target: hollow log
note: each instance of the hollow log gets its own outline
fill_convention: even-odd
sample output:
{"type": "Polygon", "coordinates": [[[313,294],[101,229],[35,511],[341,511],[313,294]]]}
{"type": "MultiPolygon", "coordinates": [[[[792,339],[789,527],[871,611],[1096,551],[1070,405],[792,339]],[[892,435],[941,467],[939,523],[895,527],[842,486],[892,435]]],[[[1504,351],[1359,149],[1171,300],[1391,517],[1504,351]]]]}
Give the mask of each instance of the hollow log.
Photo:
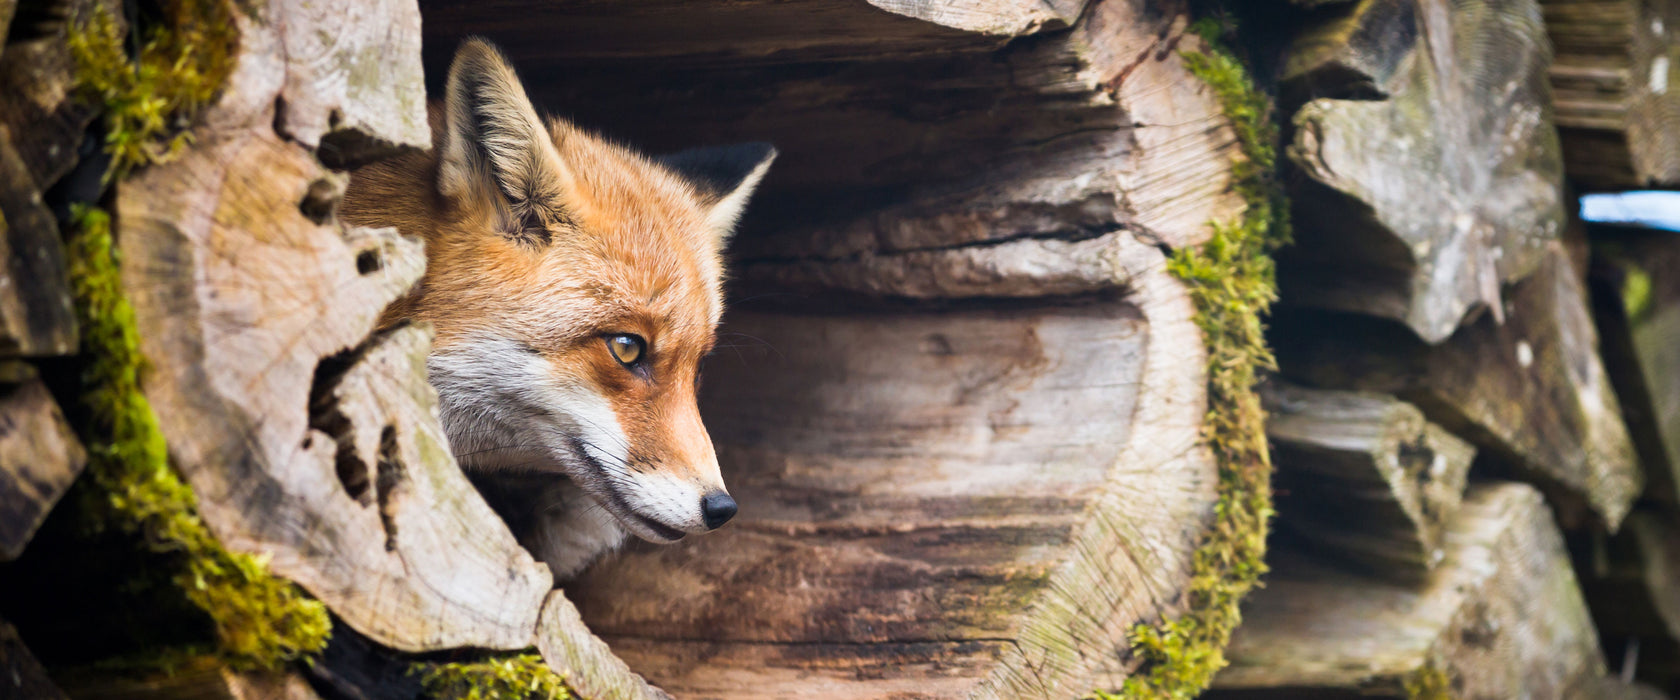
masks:
{"type": "Polygon", "coordinates": [[[144,169],[117,185],[116,207],[124,288],[134,304],[149,372],[143,385],[169,444],[171,458],[197,494],[200,513],[217,537],[231,549],[263,555],[274,572],[300,583],[351,627],[386,645],[411,652],[465,646],[513,650],[531,645],[539,607],[552,582],[459,473],[437,421],[436,397],[425,378],[429,332],[407,327],[368,340],[379,312],[418,279],[425,260],[418,244],[389,230],[345,228],[332,219],[343,178],[324,169],[300,136],[307,125],[334,122],[327,114],[384,116],[336,122],[340,130],[368,131],[350,142],[425,145],[420,101],[402,91],[416,88],[418,16],[413,4],[387,3],[353,28],[372,35],[356,41],[335,18],[355,3],[325,3],[318,14],[277,1],[258,13],[235,11],[240,43],[229,83],[193,133],[194,146],[172,161],[144,169]],[[326,55],[283,37],[324,32],[338,38],[326,55]],[[384,44],[408,36],[407,49],[369,53],[360,49],[384,44]],[[316,84],[344,80],[353,88],[333,95],[316,84]],[[392,75],[410,78],[383,86],[360,79],[392,75]],[[276,125],[286,125],[295,140],[283,139],[276,125]]]}
{"type": "Polygon", "coordinates": [[[1363,0],[1340,11],[1324,26],[1307,31],[1288,64],[1287,82],[1311,99],[1294,114],[1289,160],[1300,174],[1292,195],[1298,244],[1279,256],[1282,295],[1296,303],[1399,320],[1430,344],[1447,339],[1474,308],[1484,308],[1503,319],[1501,287],[1533,273],[1562,231],[1561,161],[1548,107],[1551,98],[1545,75],[1550,58],[1539,10],[1533,0],[1463,3],[1444,0],[1363,0]]]}
{"type": "MultiPolygon", "coordinates": [[[[669,547],[632,547],[567,587],[583,621],[633,669],[678,697],[880,697],[1064,697],[1114,685],[1138,663],[1128,655],[1128,628],[1181,614],[1191,553],[1212,513],[1217,472],[1199,437],[1205,409],[1205,353],[1184,285],[1167,273],[1160,246],[1196,246],[1245,205],[1230,188],[1236,143],[1215,96],[1186,70],[1179,51],[1199,48],[1180,3],[980,3],[960,22],[950,4],[800,2],[604,4],[522,3],[517,14],[473,12],[467,3],[428,3],[427,42],[445,52],[462,33],[487,34],[509,53],[539,104],[653,150],[735,140],[772,141],[782,153],[733,244],[736,300],[719,334],[726,347],[707,366],[701,409],[741,514],[720,533],[669,547]],[[591,30],[576,42],[552,42],[538,29],[552,22],[591,30]],[[1015,5],[1065,18],[1017,22],[1015,5]],[[693,86],[684,96],[661,86],[693,86]]],[[[564,653],[544,648],[551,663],[568,671],[564,653]]]]}
{"type": "Polygon", "coordinates": [[[1459,508],[1475,448],[1426,420],[1419,409],[1387,395],[1309,390],[1274,381],[1262,392],[1269,414],[1267,429],[1278,471],[1275,477],[1280,525],[1325,554],[1379,575],[1418,581],[1443,558],[1443,530],[1459,508]]]}
{"type": "Polygon", "coordinates": [[[1680,347],[1673,340],[1680,335],[1680,241],[1670,232],[1600,225],[1592,227],[1593,251],[1591,277],[1594,317],[1603,336],[1604,356],[1650,484],[1645,497],[1680,506],[1680,410],[1680,347]]]}
{"type": "Polygon", "coordinates": [[[16,559],[49,512],[86,465],[86,454],[46,387],[24,364],[13,363],[0,371],[15,375],[0,378],[0,562],[16,559]]]}
{"type": "Polygon", "coordinates": [[[1605,671],[1596,636],[1560,536],[1540,493],[1525,485],[1503,484],[1472,486],[1446,532],[1445,558],[1424,584],[1413,586],[1369,579],[1308,559],[1277,561],[1267,587],[1251,597],[1229,652],[1231,665],[1217,676],[1212,697],[1333,697],[1332,692],[1387,697],[1418,697],[1409,690],[1432,685],[1452,697],[1508,697],[1519,687],[1530,697],[1584,697],[1575,690],[1596,683],[1605,671]]]}
{"type": "Polygon", "coordinates": [[[1273,335],[1283,372],[1318,388],[1350,389],[1388,393],[1419,407],[1430,420],[1469,440],[1499,466],[1533,480],[1549,493],[1566,524],[1579,524],[1588,512],[1613,529],[1627,512],[1643,483],[1635,451],[1597,347],[1598,340],[1580,283],[1560,249],[1552,248],[1540,270],[1510,289],[1508,317],[1500,324],[1487,313],[1440,345],[1426,346],[1397,325],[1361,317],[1291,312],[1278,314],[1273,335]]]}
{"type": "Polygon", "coordinates": [[[1547,31],[1555,52],[1549,75],[1554,94],[1554,114],[1561,138],[1568,179],[1586,191],[1680,186],[1680,77],[1675,76],[1675,63],[1680,62],[1680,41],[1672,36],[1680,27],[1680,4],[1669,0],[1541,0],[1547,31]]]}

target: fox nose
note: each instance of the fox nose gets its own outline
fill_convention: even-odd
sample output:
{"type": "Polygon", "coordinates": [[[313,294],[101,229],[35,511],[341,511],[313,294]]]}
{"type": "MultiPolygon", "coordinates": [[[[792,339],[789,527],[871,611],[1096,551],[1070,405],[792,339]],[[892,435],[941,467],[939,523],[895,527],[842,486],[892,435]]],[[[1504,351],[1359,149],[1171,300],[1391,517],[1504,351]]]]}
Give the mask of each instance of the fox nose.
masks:
{"type": "Polygon", "coordinates": [[[705,524],[708,530],[714,530],[726,523],[737,513],[738,507],[734,499],[727,493],[720,491],[715,491],[704,496],[702,500],[702,510],[705,524]]]}

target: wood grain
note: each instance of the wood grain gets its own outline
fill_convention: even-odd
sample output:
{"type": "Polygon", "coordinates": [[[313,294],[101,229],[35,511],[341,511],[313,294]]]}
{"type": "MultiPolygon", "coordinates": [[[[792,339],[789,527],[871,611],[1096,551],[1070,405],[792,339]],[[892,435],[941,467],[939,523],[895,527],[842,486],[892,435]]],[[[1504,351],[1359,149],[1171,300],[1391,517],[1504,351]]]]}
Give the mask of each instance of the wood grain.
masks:
{"type": "MultiPolygon", "coordinates": [[[[1367,0],[1347,7],[1326,27],[1303,38],[1303,59],[1339,52],[1365,57],[1360,66],[1397,66],[1391,79],[1375,69],[1369,81],[1392,95],[1380,101],[1356,94],[1313,99],[1295,112],[1288,159],[1302,176],[1292,194],[1298,244],[1280,255],[1284,296],[1298,303],[1401,320],[1429,344],[1444,341],[1478,308],[1503,319],[1502,287],[1535,271],[1548,245],[1562,234],[1561,160],[1549,108],[1551,97],[1545,71],[1551,59],[1539,11],[1533,0],[1449,1],[1415,0],[1367,0]],[[1416,44],[1394,43],[1408,25],[1416,44]]],[[[1306,60],[1296,83],[1340,85],[1351,82],[1332,70],[1343,62],[1306,60]]]]}

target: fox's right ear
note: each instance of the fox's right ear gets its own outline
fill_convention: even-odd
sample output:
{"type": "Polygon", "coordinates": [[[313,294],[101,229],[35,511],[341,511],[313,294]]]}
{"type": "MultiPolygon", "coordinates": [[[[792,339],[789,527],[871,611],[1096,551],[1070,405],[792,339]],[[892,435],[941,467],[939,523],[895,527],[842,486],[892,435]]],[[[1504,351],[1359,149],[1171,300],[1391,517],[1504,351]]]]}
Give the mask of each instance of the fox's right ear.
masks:
{"type": "Polygon", "coordinates": [[[564,195],[569,176],[518,77],[500,52],[488,42],[475,36],[462,43],[454,59],[448,77],[446,103],[446,125],[440,147],[438,191],[449,198],[493,197],[505,204],[507,234],[546,242],[550,226],[564,219],[564,195]]]}

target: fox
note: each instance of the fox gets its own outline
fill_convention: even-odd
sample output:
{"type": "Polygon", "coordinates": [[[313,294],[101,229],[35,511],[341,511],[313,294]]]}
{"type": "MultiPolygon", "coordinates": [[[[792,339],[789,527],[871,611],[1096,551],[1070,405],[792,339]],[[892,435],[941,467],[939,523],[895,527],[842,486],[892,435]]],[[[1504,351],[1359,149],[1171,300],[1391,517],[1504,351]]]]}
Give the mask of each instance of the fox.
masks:
{"type": "Polygon", "coordinates": [[[369,164],[353,170],[337,213],[349,225],[394,228],[424,242],[428,266],[416,286],[386,310],[377,324],[430,323],[436,337],[426,364],[446,436],[461,467],[478,484],[509,476],[521,497],[514,513],[502,513],[520,541],[563,584],[633,536],[661,545],[720,528],[739,508],[728,491],[696,400],[701,359],[713,348],[723,309],[724,248],[777,151],[765,143],[693,149],[662,157],[645,156],[559,118],[541,118],[507,58],[491,43],[475,36],[460,44],[449,68],[443,97],[427,106],[434,148],[369,164]]]}

